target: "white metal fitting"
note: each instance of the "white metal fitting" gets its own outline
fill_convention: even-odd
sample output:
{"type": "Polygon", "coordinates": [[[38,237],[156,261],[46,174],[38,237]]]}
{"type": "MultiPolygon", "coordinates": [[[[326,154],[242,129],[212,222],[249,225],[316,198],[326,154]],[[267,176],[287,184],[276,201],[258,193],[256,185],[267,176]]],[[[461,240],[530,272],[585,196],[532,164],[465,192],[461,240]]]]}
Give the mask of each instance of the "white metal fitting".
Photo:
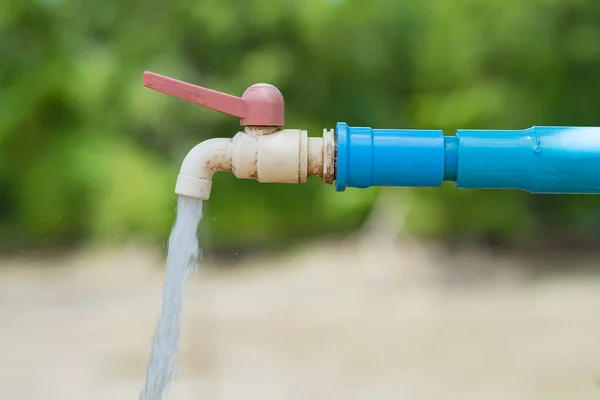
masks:
{"type": "Polygon", "coordinates": [[[324,130],[322,138],[309,138],[306,130],[296,129],[286,129],[278,130],[272,127],[247,126],[244,132],[239,132],[231,139],[220,138],[207,140],[194,147],[184,159],[177,181],[175,190],[177,194],[207,200],[210,196],[213,174],[218,171],[232,171],[236,177],[243,179],[253,179],[265,183],[304,183],[309,176],[321,176],[324,183],[333,184],[334,176],[334,157],[335,147],[333,130],[324,130]]]}

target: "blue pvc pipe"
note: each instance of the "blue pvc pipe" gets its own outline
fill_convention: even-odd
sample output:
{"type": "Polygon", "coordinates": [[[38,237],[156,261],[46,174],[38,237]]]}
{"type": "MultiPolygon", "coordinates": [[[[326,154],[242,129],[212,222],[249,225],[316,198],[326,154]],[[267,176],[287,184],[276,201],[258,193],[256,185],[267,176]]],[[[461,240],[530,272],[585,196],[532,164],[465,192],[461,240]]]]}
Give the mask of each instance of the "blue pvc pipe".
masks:
{"type": "Polygon", "coordinates": [[[458,130],[454,136],[444,136],[441,130],[372,129],[367,127],[351,127],[339,122],[336,127],[337,154],[336,187],[339,192],[349,187],[364,188],[372,186],[403,186],[426,187],[440,186],[443,181],[452,181],[460,188],[517,189],[537,193],[578,193],[585,194],[600,193],[600,128],[586,127],[534,127],[522,130],[458,130]]]}

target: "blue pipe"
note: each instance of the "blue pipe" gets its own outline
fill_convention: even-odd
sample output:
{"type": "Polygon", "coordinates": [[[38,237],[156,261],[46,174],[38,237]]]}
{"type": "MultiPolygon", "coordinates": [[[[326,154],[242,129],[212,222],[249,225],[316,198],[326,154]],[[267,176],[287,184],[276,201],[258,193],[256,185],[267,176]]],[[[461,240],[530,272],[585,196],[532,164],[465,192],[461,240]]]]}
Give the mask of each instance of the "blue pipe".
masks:
{"type": "Polygon", "coordinates": [[[366,127],[350,127],[341,121],[336,127],[337,156],[336,173],[336,189],[343,192],[347,187],[364,188],[375,186],[398,186],[431,187],[439,186],[445,181],[452,181],[459,188],[508,189],[524,190],[533,193],[550,193],[591,194],[600,193],[600,128],[590,127],[534,127],[522,130],[458,130],[454,136],[445,136],[441,130],[374,129],[366,127]]]}

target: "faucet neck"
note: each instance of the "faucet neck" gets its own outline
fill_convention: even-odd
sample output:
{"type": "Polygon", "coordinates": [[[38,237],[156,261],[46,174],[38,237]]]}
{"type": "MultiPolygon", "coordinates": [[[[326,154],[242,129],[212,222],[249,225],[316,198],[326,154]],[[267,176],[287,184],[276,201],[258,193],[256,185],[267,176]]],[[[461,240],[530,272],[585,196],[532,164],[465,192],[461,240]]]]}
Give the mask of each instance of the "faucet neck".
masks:
{"type": "Polygon", "coordinates": [[[248,134],[257,136],[268,135],[276,132],[281,129],[279,128],[281,127],[271,126],[245,126],[244,128],[244,132],[248,134]]]}

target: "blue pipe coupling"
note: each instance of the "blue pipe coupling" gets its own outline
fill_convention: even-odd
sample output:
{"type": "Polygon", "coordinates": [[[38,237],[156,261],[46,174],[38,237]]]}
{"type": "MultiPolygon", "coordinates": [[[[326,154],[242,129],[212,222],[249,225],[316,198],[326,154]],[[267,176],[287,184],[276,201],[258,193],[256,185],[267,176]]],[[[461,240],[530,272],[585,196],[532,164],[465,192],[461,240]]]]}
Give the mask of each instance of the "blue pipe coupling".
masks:
{"type": "Polygon", "coordinates": [[[367,127],[350,127],[341,121],[336,127],[337,158],[336,179],[336,189],[343,192],[347,187],[364,188],[375,186],[437,187],[445,181],[453,181],[458,188],[507,189],[524,190],[533,193],[570,193],[591,194],[600,193],[600,127],[534,127],[522,130],[459,130],[452,136],[445,136],[441,130],[375,129],[367,127]]]}

